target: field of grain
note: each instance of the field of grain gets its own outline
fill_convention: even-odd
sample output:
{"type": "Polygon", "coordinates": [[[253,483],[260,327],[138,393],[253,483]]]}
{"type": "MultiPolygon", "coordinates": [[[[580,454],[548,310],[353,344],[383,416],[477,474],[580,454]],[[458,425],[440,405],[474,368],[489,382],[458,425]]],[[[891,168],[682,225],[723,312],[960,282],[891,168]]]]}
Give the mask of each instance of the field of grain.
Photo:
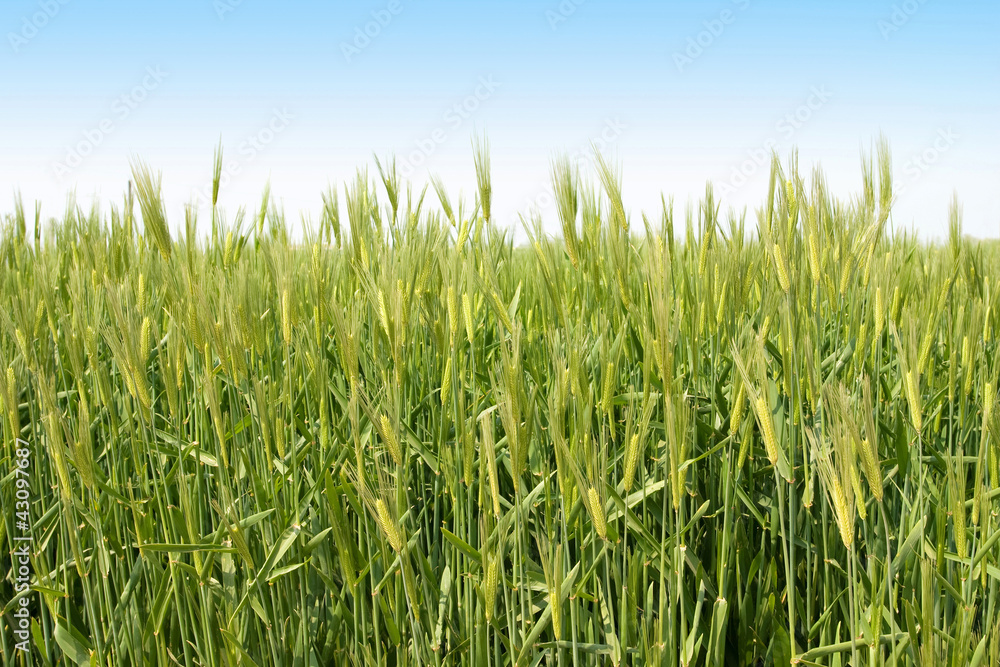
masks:
{"type": "Polygon", "coordinates": [[[441,180],[424,189],[403,183],[391,161],[324,195],[324,212],[299,240],[266,192],[260,206],[230,217],[217,210],[219,155],[211,220],[166,221],[157,174],[137,162],[128,197],[105,213],[71,209],[51,224],[19,206],[0,227],[0,466],[3,663],[40,665],[671,665],[1000,665],[1000,472],[1000,421],[996,411],[999,243],[963,237],[960,206],[953,203],[949,239],[931,244],[893,228],[890,162],[884,147],[867,158],[857,193],[829,193],[821,176],[775,160],[766,199],[746,216],[721,214],[710,187],[700,204],[629,214],[616,169],[599,156],[593,183],[560,160],[552,168],[561,234],[545,235],[537,215],[524,217],[525,244],[492,218],[488,151],[475,151],[478,192],[461,203],[441,180]],[[19,547],[30,534],[29,589],[18,587],[19,547]],[[26,644],[12,633],[27,608],[26,644]]]}

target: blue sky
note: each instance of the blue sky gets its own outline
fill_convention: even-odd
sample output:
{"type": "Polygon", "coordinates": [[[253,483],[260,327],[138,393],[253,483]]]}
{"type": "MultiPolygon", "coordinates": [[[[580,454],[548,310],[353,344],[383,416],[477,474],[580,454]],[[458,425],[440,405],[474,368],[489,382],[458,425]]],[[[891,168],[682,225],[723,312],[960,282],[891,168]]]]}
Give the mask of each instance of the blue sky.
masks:
{"type": "Polygon", "coordinates": [[[859,186],[861,154],[883,132],[892,144],[896,182],[902,188],[892,221],[932,238],[946,234],[948,202],[956,190],[965,208],[967,232],[982,237],[1000,236],[1000,3],[977,0],[841,1],[720,0],[711,2],[614,2],[602,0],[444,2],[385,0],[343,3],[207,0],[151,1],[5,0],[0,6],[0,211],[11,211],[15,192],[43,204],[43,215],[59,215],[71,190],[83,205],[120,199],[128,181],[130,157],[138,155],[163,172],[169,218],[180,226],[185,202],[204,202],[214,147],[221,137],[227,158],[220,204],[232,215],[240,205],[256,206],[267,179],[292,220],[318,213],[324,188],[353,178],[356,167],[374,167],[372,155],[395,155],[419,189],[433,173],[471,200],[474,189],[471,137],[487,132],[493,153],[495,217],[503,224],[516,224],[517,214],[536,206],[556,230],[547,188],[550,159],[568,153],[591,174],[590,146],[595,142],[623,168],[625,198],[632,215],[657,208],[661,191],[674,196],[680,210],[714,182],[726,208],[756,207],[766,192],[766,168],[758,166],[759,156],[774,147],[784,157],[797,146],[803,172],[821,165],[834,192],[848,198],[859,186]]]}

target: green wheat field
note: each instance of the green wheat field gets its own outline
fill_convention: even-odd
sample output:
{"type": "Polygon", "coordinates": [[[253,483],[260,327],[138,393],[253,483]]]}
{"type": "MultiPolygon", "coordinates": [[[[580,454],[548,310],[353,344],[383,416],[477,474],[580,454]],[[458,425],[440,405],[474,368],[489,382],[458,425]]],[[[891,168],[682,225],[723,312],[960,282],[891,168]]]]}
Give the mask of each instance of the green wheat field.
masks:
{"type": "Polygon", "coordinates": [[[325,193],[322,215],[295,234],[270,196],[228,218],[217,206],[222,153],[216,154],[212,220],[166,220],[158,173],[137,161],[126,196],[105,212],[71,207],[56,221],[18,205],[0,227],[0,552],[4,665],[447,665],[994,666],[1000,664],[1000,423],[996,403],[1000,243],[964,237],[960,205],[952,202],[948,239],[931,243],[903,230],[889,214],[895,195],[885,145],[862,157],[858,192],[833,194],[819,172],[800,174],[796,158],[773,161],[767,198],[747,214],[722,212],[711,188],[687,210],[665,199],[661,210],[629,214],[617,168],[597,154],[593,179],[558,159],[551,173],[561,233],[547,235],[538,214],[526,214],[518,232],[492,218],[489,155],[484,142],[473,151],[477,191],[465,202],[438,179],[423,189],[402,182],[394,160],[325,193]]]}

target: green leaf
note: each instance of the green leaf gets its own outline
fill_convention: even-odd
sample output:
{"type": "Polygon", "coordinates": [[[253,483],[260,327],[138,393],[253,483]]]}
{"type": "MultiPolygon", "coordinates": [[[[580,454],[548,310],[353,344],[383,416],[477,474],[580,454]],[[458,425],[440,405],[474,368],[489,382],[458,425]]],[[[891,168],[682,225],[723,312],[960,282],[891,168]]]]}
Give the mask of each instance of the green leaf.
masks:
{"type": "MultiPolygon", "coordinates": [[[[154,543],[149,543],[140,546],[143,550],[155,552],[185,553],[206,552],[235,553],[237,549],[214,544],[186,544],[154,543]]],[[[139,549],[139,544],[134,546],[139,549]]]]}
{"type": "Polygon", "coordinates": [[[597,589],[604,635],[606,639],[612,648],[611,654],[614,665],[620,664],[622,652],[614,624],[614,619],[604,594],[602,586],[598,586],[597,589]]]}
{"type": "Polygon", "coordinates": [[[308,563],[308,561],[298,563],[274,569],[266,580],[271,582],[280,577],[296,570],[302,567],[308,563]]]}
{"type": "Polygon", "coordinates": [[[90,665],[91,650],[81,635],[68,627],[64,619],[59,618],[56,622],[56,626],[54,632],[54,638],[66,657],[70,660],[79,665],[90,665]]]}
{"type": "Polygon", "coordinates": [[[788,634],[784,626],[778,625],[775,629],[772,641],[771,649],[773,657],[773,663],[775,666],[782,665],[789,665],[791,661],[791,646],[788,634]]]}
{"type": "Polygon", "coordinates": [[[449,542],[481,567],[482,563],[482,558],[480,552],[445,528],[441,528],[442,533],[449,542]]]}
{"type": "Polygon", "coordinates": [[[434,643],[431,649],[435,651],[440,649],[443,637],[443,623],[447,612],[452,582],[452,577],[450,567],[446,565],[441,580],[437,619],[434,635],[434,643]]]}

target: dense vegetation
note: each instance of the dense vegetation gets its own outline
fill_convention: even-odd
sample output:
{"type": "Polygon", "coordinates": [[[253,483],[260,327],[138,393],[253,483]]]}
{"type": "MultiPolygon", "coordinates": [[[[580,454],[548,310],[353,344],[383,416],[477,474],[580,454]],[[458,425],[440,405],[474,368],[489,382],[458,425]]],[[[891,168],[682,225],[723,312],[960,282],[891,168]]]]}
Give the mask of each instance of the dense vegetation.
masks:
{"type": "Polygon", "coordinates": [[[997,366],[995,337],[1000,245],[963,238],[957,203],[946,243],[928,244],[893,228],[890,164],[884,148],[865,160],[860,194],[847,201],[832,198],[821,176],[774,163],[767,197],[748,225],[739,213],[721,218],[712,191],[681,220],[671,203],[641,219],[626,212],[616,171],[600,158],[593,188],[564,160],[552,172],[562,234],[550,239],[536,215],[523,220],[530,243],[520,245],[492,218],[488,153],[476,148],[478,191],[471,205],[449,199],[444,183],[414,193],[390,162],[325,195],[322,217],[297,243],[266,192],[258,212],[226,220],[216,206],[221,155],[217,156],[210,237],[199,237],[193,214],[171,235],[155,174],[137,164],[128,196],[106,216],[73,208],[49,224],[17,207],[0,231],[0,404],[4,665],[24,660],[11,631],[21,596],[30,597],[30,648],[36,664],[350,665],[789,665],[1000,665],[997,366]],[[13,510],[22,478],[29,480],[32,592],[16,594],[11,555],[24,528],[13,510]]]}

